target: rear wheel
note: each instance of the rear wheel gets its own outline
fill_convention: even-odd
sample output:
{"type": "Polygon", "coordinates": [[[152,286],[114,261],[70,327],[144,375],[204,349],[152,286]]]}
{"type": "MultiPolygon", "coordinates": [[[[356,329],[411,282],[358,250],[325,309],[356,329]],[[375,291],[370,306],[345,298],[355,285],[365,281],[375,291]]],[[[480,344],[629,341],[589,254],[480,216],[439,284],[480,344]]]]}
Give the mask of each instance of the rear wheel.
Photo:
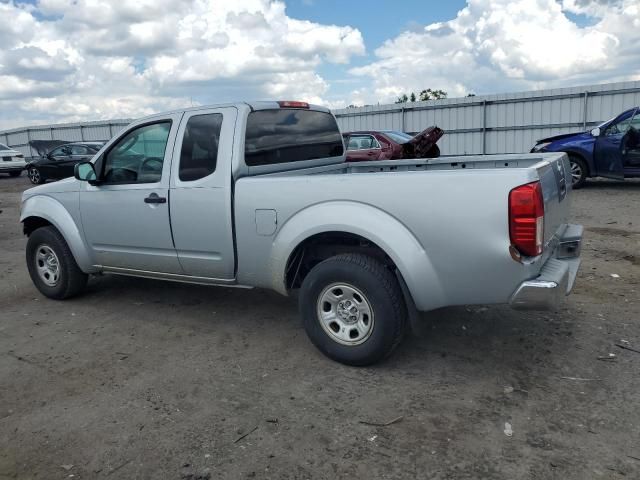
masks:
{"type": "Polygon", "coordinates": [[[40,184],[44,183],[44,178],[41,173],[37,167],[30,167],[28,170],[28,177],[32,184],[40,184]]]}
{"type": "Polygon", "coordinates": [[[372,257],[360,254],[342,254],[330,258],[316,265],[304,279],[300,292],[300,310],[306,332],[315,346],[332,359],[345,364],[361,366],[375,363],[387,357],[401,341],[406,327],[407,311],[399,284],[395,276],[384,264],[372,257]]]}
{"type": "Polygon", "coordinates": [[[572,188],[577,189],[581,188],[584,184],[586,180],[588,172],[588,168],[586,164],[582,159],[572,155],[569,156],[570,164],[570,169],[572,180],[572,188]]]}
{"type": "Polygon", "coordinates": [[[13,171],[9,172],[9,175],[12,177],[17,177],[21,175],[22,171],[20,170],[16,171],[13,171]]]}
{"type": "Polygon", "coordinates": [[[30,236],[27,243],[26,254],[27,267],[31,278],[34,284],[43,295],[53,299],[64,299],[75,295],[81,292],[87,283],[88,275],[80,270],[66,242],[60,233],[53,226],[37,228],[30,236]]]}

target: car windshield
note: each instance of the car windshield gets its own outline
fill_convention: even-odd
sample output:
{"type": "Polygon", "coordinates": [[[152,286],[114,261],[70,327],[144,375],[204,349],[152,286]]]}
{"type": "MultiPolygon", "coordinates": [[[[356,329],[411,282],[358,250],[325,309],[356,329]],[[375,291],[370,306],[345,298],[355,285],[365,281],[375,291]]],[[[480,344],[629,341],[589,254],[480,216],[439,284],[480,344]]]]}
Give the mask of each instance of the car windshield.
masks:
{"type": "Polygon", "coordinates": [[[602,128],[603,127],[607,124],[613,121],[616,117],[615,116],[611,118],[601,123],[602,124],[597,125],[598,128],[602,128]]]}
{"type": "Polygon", "coordinates": [[[0,143],[0,150],[12,150],[9,147],[4,144],[0,143]]]}
{"type": "Polygon", "coordinates": [[[400,144],[406,143],[406,142],[410,141],[413,137],[403,132],[397,131],[384,131],[385,136],[386,135],[396,142],[400,144]]]}

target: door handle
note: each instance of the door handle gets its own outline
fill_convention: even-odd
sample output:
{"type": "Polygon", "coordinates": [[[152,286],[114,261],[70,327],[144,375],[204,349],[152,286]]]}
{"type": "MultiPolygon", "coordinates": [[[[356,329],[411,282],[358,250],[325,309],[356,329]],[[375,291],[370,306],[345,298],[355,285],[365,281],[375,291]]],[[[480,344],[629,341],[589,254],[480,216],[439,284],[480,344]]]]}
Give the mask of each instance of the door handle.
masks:
{"type": "Polygon", "coordinates": [[[148,204],[162,204],[166,203],[166,197],[161,197],[159,196],[155,193],[151,193],[148,197],[144,198],[144,202],[148,204]]]}

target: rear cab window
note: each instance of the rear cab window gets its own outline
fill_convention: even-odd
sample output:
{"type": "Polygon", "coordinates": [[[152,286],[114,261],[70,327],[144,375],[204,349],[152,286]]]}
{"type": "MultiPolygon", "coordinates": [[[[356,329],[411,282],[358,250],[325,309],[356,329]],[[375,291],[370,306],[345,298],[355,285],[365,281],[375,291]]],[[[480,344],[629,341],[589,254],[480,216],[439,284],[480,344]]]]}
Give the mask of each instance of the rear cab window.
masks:
{"type": "Polygon", "coordinates": [[[184,181],[193,181],[198,180],[214,173],[216,169],[219,143],[223,117],[220,113],[193,115],[188,121],[185,129],[181,151],[179,170],[179,180],[184,181]]]}
{"type": "Polygon", "coordinates": [[[295,108],[278,108],[280,109],[259,110],[249,113],[246,126],[245,149],[245,161],[247,166],[261,166],[297,162],[343,156],[344,151],[342,138],[335,119],[331,113],[314,110],[295,108]]]}

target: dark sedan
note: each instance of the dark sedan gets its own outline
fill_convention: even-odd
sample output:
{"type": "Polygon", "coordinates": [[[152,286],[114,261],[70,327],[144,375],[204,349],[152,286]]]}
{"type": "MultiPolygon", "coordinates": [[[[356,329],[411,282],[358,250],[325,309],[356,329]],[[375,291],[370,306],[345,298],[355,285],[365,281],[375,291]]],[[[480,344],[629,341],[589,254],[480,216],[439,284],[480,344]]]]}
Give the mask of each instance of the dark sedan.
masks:
{"type": "Polygon", "coordinates": [[[43,183],[47,180],[55,180],[74,176],[74,168],[77,163],[90,160],[100,149],[105,142],[75,142],[57,146],[40,158],[32,161],[27,164],[25,168],[29,178],[33,184],[39,184],[43,183]]]}
{"type": "Polygon", "coordinates": [[[360,131],[345,133],[343,135],[347,149],[347,162],[420,158],[436,158],[441,154],[437,142],[445,132],[438,127],[431,126],[414,136],[398,131],[387,130],[377,131],[360,131]]]}

